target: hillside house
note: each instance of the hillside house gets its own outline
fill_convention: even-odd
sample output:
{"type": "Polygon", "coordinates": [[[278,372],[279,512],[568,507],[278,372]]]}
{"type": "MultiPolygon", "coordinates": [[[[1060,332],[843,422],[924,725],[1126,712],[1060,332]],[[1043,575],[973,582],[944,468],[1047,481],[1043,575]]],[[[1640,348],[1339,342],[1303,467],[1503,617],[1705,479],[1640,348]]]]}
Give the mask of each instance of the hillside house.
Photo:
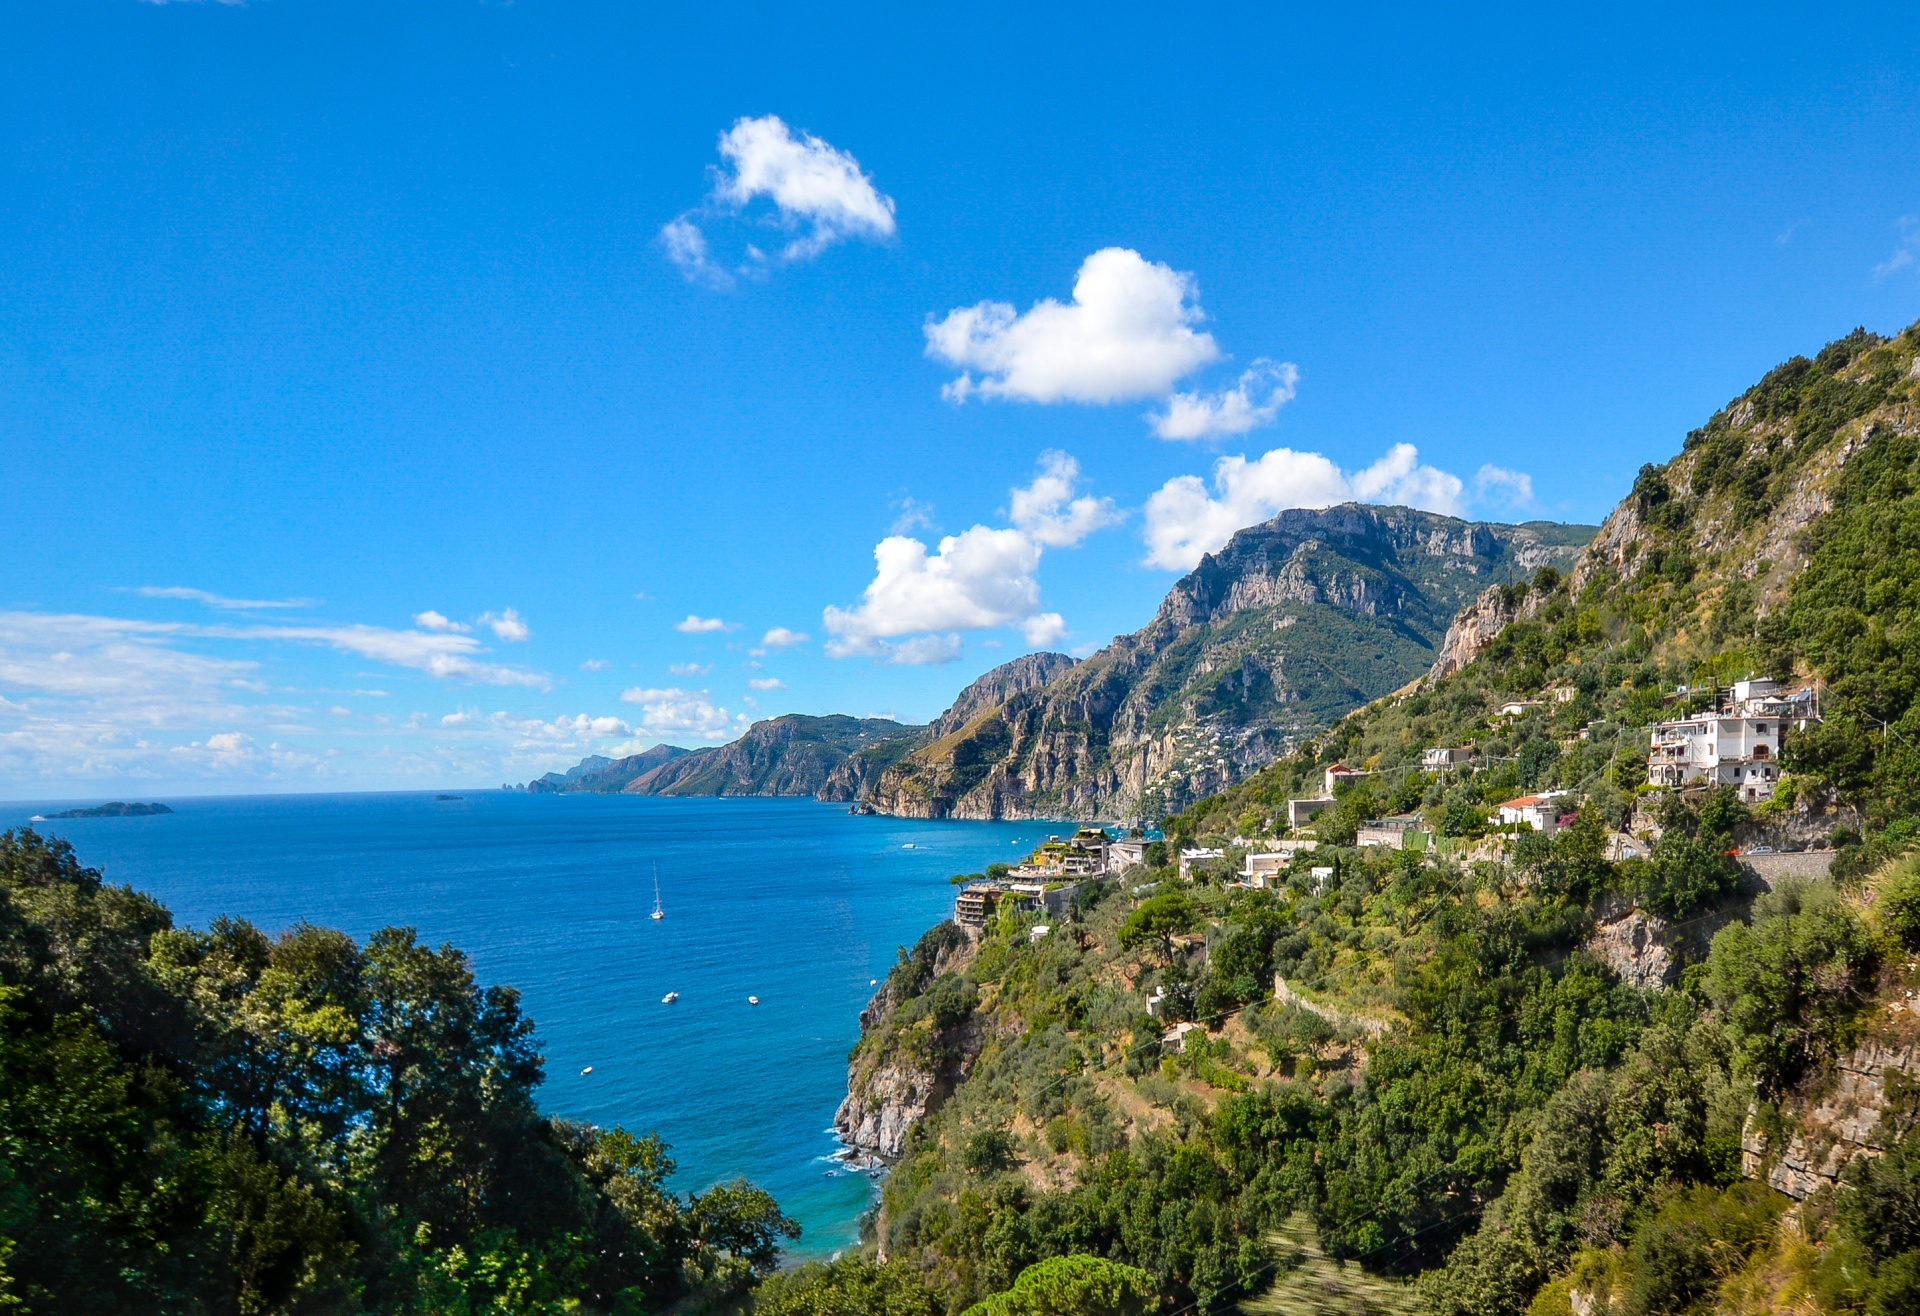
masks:
{"type": "Polygon", "coordinates": [[[1178,875],[1182,881],[1192,881],[1192,866],[1197,863],[1204,863],[1224,857],[1224,850],[1216,848],[1195,847],[1197,848],[1185,848],[1180,851],[1178,863],[1178,875]]]}
{"type": "Polygon", "coordinates": [[[1337,786],[1350,783],[1369,774],[1362,770],[1351,768],[1343,764],[1337,763],[1326,768],[1323,774],[1323,795],[1330,799],[1335,795],[1337,786]]]}
{"type": "Polygon", "coordinates": [[[1534,709],[1542,706],[1539,700],[1513,699],[1503,703],[1493,712],[1491,720],[1495,722],[1515,720],[1524,716],[1534,709]]]}
{"type": "Polygon", "coordinates": [[[1108,842],[1105,854],[1105,874],[1117,875],[1143,863],[1148,842],[1142,839],[1124,839],[1108,842]]]}
{"type": "Polygon", "coordinates": [[[1422,767],[1432,770],[1447,770],[1471,762],[1475,751],[1470,745],[1462,747],[1436,747],[1427,749],[1423,752],[1422,767]]]}
{"type": "Polygon", "coordinates": [[[1315,816],[1336,802],[1330,797],[1303,799],[1289,799],[1288,804],[1288,824],[1291,829],[1309,824],[1315,816]]]}
{"type": "Polygon", "coordinates": [[[996,883],[969,883],[956,898],[954,921],[963,928],[976,932],[983,930],[1001,898],[1006,894],[1005,888],[996,883]]]}
{"type": "Polygon", "coordinates": [[[1502,803],[1498,806],[1500,823],[1504,825],[1524,825],[1550,836],[1557,832],[1563,804],[1567,802],[1568,791],[1550,791],[1516,798],[1502,803]]]}
{"type": "Polygon", "coordinates": [[[1778,759],[1789,732],[1820,720],[1816,695],[1810,688],[1783,694],[1772,679],[1758,678],[1737,682],[1723,695],[1716,695],[1714,709],[1655,724],[1648,760],[1648,784],[1673,787],[1697,784],[1734,786],[1747,802],[1770,799],[1780,774],[1778,759]]]}
{"type": "Polygon", "coordinates": [[[1080,888],[1081,883],[1029,882],[1008,882],[1005,893],[1017,911],[1024,913],[1041,913],[1057,916],[1067,911],[1080,888]]]}

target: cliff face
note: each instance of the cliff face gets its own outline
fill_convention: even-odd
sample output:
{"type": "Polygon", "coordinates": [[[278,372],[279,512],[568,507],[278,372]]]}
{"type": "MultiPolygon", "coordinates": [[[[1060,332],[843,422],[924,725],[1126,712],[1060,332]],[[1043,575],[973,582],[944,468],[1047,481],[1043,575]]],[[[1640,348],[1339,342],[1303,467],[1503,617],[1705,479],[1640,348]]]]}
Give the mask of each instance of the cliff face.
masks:
{"type": "Polygon", "coordinates": [[[1540,566],[1568,567],[1587,534],[1582,527],[1473,523],[1408,509],[1350,505],[1323,510],[1293,510],[1242,532],[1173,588],[1150,625],[1089,658],[995,700],[965,697],[929,729],[930,739],[881,775],[865,800],[878,812],[917,817],[1154,819],[1235,782],[1358,705],[1398,688],[1427,669],[1455,611],[1490,585],[1530,577],[1540,566]]]}
{"type": "Polygon", "coordinates": [[[972,1013],[978,996],[966,973],[975,948],[958,926],[946,921],[926,933],[910,954],[906,952],[860,1016],[861,1038],[849,1061],[848,1094],[836,1112],[834,1124],[842,1142],[855,1149],[891,1159],[901,1155],[910,1128],[937,1108],[965,1078],[981,1049],[982,1032],[972,1013]]]}

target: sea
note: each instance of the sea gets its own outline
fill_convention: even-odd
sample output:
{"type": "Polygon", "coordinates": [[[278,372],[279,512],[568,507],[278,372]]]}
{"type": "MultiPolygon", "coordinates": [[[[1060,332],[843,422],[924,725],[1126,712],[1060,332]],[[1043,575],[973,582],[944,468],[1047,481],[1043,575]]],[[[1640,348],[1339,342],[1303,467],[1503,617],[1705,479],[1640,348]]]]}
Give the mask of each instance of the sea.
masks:
{"type": "MultiPolygon", "coordinates": [[[[826,1257],[857,1242],[860,1219],[877,1198],[877,1179],[837,1158],[831,1119],[845,1092],[847,1057],[858,1036],[858,1013],[899,952],[952,910],[952,875],[1019,858],[1064,825],[905,820],[849,814],[846,807],[807,800],[535,795],[492,790],[163,799],[171,815],[44,821],[34,827],[70,841],[82,862],[165,901],[178,923],[202,927],[224,914],[276,931],[302,921],[341,928],[359,939],[386,925],[413,926],[425,941],[462,948],[480,981],[517,986],[547,1059],[540,1103],[551,1114],[663,1136],[678,1166],[673,1186],[685,1193],[743,1176],[771,1192],[803,1229],[792,1258],[826,1257]],[[656,881],[664,918],[654,921],[656,881]]],[[[15,827],[75,802],[0,803],[0,827],[15,827]]]]}

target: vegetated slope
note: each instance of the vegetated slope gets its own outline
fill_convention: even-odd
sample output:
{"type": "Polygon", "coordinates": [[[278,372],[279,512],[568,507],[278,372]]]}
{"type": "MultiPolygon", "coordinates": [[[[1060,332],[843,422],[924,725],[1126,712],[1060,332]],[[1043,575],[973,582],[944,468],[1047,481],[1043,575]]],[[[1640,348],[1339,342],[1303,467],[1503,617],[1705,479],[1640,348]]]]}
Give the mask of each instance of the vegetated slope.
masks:
{"type": "Polygon", "coordinates": [[[683,1199],[666,1187],[674,1165],[659,1139],[544,1117],[533,1104],[543,1060],[512,988],[479,986],[460,950],[419,944],[411,929],[386,928],[359,944],[341,932],[300,924],[274,937],[247,923],[223,918],[204,931],[175,927],[163,905],[80,865],[66,844],[20,830],[0,834],[0,1306],[9,1313],[446,1313],[492,1311],[612,1313],[711,1308],[735,1302],[776,1264],[778,1244],[798,1231],[765,1193],[738,1182],[683,1199]]]}
{"type": "Polygon", "coordinates": [[[558,793],[580,792],[686,796],[811,796],[825,800],[851,800],[885,768],[909,750],[923,728],[883,719],[791,714],[754,723],[737,741],[692,751],[664,744],[616,761],[593,756],[565,774],[551,774],[526,786],[527,791],[558,793]]]}
{"type": "MultiPolygon", "coordinates": [[[[1426,1310],[1448,1316],[1701,1312],[1892,1313],[1920,1310],[1920,855],[1919,715],[1920,518],[1919,327],[1889,342],[1858,334],[1773,372],[1640,480],[1570,580],[1550,574],[1482,598],[1456,631],[1456,655],[1419,688],[1360,709],[1277,766],[1174,817],[1150,864],[1190,837],[1227,842],[1227,856],[1190,887],[1159,866],[1089,890],[1041,936],[1011,913],[993,922],[969,959],[910,955],[864,1024],[854,1083],[959,1056],[967,1074],[905,1137],[876,1228],[893,1273],[926,1277],[949,1306],[995,1290],[1042,1257],[1089,1251],[1151,1271],[1167,1308],[1286,1305],[1319,1268],[1344,1260],[1383,1281],[1412,1280],[1426,1310]],[[1826,682],[1826,723],[1789,740],[1787,800],[1753,809],[1728,792],[1645,793],[1645,740],[1620,731],[1690,706],[1674,689],[1788,665],[1826,682]],[[1269,834],[1280,801],[1310,788],[1333,757],[1373,768],[1325,819],[1311,864],[1275,892],[1231,886],[1235,837],[1269,834]],[[1665,991],[1623,982],[1594,933],[1633,922],[1650,936],[1726,924],[1665,991]],[[1839,840],[1838,882],[1788,882],[1758,897],[1729,849],[1766,834],[1786,843],[1839,840]],[[1551,838],[1493,834],[1488,806],[1525,786],[1564,785],[1577,820],[1551,838]],[[1350,849],[1354,821],[1387,810],[1419,812],[1446,848],[1424,853],[1350,849]],[[1649,857],[1609,861],[1608,831],[1636,818],[1661,830],[1649,857]],[[1480,756],[1442,775],[1419,769],[1422,748],[1472,742],[1480,756]],[[1506,700],[1543,697],[1517,720],[1490,721],[1506,700]],[[1199,1024],[1176,1044],[1161,1034],[1176,1019],[1199,1024]]],[[[1352,1310],[1399,1310],[1406,1289],[1342,1279],[1352,1310]]]]}
{"type": "Polygon", "coordinates": [[[1081,662],[999,701],[964,700],[939,721],[933,738],[882,775],[865,799],[876,811],[904,816],[1114,818],[1156,817],[1239,780],[1355,706],[1406,683],[1429,666],[1451,616],[1489,583],[1525,579],[1543,565],[1568,566],[1590,530],[1542,523],[1513,526],[1473,523],[1409,509],[1347,505],[1319,511],[1294,510],[1241,532],[1174,587],[1149,625],[1081,662]]]}
{"type": "Polygon", "coordinates": [[[1471,744],[1512,768],[1486,778],[1479,794],[1426,787],[1442,830],[1459,830],[1502,789],[1565,786],[1589,791],[1616,825],[1625,825],[1644,774],[1646,725],[1697,706],[1672,692],[1754,673],[1822,680],[1825,724],[1786,743],[1782,758],[1791,775],[1771,815],[1783,829],[1837,806],[1863,811],[1872,833],[1920,810],[1920,540],[1920,329],[1889,340],[1859,332],[1781,366],[1691,434],[1678,458],[1647,468],[1565,579],[1555,574],[1485,593],[1456,621],[1427,683],[1351,714],[1292,756],[1170,821],[1183,835],[1232,830],[1270,819],[1288,797],[1318,793],[1321,766],[1339,759],[1379,771],[1344,814],[1420,807],[1405,783],[1426,746],[1471,744]],[[1524,717],[1492,727],[1491,713],[1507,700],[1540,700],[1524,717]],[[1541,699],[1551,684],[1572,698],[1541,699]]]}

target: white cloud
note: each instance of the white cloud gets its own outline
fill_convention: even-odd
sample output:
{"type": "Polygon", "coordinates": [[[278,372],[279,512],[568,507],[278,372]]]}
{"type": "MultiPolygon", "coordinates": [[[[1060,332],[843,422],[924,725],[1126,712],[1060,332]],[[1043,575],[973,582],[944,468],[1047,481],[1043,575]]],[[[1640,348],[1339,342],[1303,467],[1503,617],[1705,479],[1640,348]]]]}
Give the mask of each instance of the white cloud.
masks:
{"type": "Polygon", "coordinates": [[[1188,440],[1240,434],[1275,421],[1280,408],[1295,397],[1299,375],[1293,363],[1276,363],[1262,359],[1254,361],[1232,388],[1213,393],[1177,392],[1168,397],[1164,411],[1148,416],[1157,435],[1164,439],[1188,440]]]}
{"type": "Polygon", "coordinates": [[[642,716],[638,732],[660,737],[687,735],[716,740],[723,739],[737,730],[744,719],[731,715],[727,709],[714,703],[708,690],[690,691],[678,688],[636,688],[625,690],[621,696],[622,701],[642,706],[642,716]]]}
{"type": "Polygon", "coordinates": [[[549,720],[518,716],[503,710],[492,714],[487,720],[487,727],[518,737],[522,748],[548,743],[567,743],[584,745],[618,736],[630,736],[634,730],[625,720],[608,715],[595,716],[582,713],[569,716],[562,715],[549,720]]]}
{"type": "Polygon", "coordinates": [[[1040,471],[1031,484],[1011,490],[1009,515],[1013,525],[1041,545],[1051,547],[1073,546],[1098,529],[1118,523],[1124,516],[1109,499],[1087,496],[1073,497],[1080,473],[1077,461],[1065,452],[1049,451],[1041,454],[1040,471]]]}
{"type": "Polygon", "coordinates": [[[696,676],[705,674],[712,670],[712,665],[693,662],[670,663],[668,669],[670,673],[676,676],[696,676]]]}
{"type": "Polygon", "coordinates": [[[479,623],[488,626],[499,639],[510,642],[522,642],[530,639],[532,634],[530,628],[514,608],[508,607],[497,614],[490,611],[481,615],[479,623]]]}
{"type": "Polygon", "coordinates": [[[1876,279],[1883,279],[1899,271],[1913,266],[1920,257],[1920,215],[1910,215],[1901,216],[1898,222],[1899,238],[1894,251],[1887,260],[1875,266],[1874,275],[1876,279]]]}
{"type": "Polygon", "coordinates": [[[1060,613],[1041,613],[1028,618],[1022,625],[1023,635],[1029,645],[1043,647],[1056,643],[1067,634],[1068,627],[1060,613]]]}
{"type": "Polygon", "coordinates": [[[165,587],[143,586],[134,591],[144,597],[193,601],[224,610],[302,609],[318,605],[318,600],[298,597],[279,600],[261,600],[234,598],[199,589],[180,586],[165,587]]]}
{"type": "Polygon", "coordinates": [[[941,665],[955,661],[961,656],[963,647],[961,638],[956,634],[918,636],[896,643],[875,642],[874,656],[880,665],[923,666],[941,665]]]}
{"type": "Polygon", "coordinates": [[[876,575],[865,591],[863,604],[851,610],[830,606],[824,612],[825,626],[834,636],[827,649],[834,656],[871,652],[862,642],[920,632],[978,628],[1018,623],[1037,611],[1039,592],[1034,576],[1041,548],[1023,531],[975,525],[961,535],[942,538],[937,552],[930,555],[924,542],[903,536],[890,536],[875,546],[876,575]]]}
{"type": "Polygon", "coordinates": [[[590,672],[596,672],[604,669],[608,664],[606,660],[590,658],[583,661],[580,665],[580,670],[590,672]]]}
{"type": "Polygon", "coordinates": [[[784,648],[807,642],[811,638],[809,634],[784,627],[776,626],[765,633],[761,641],[762,645],[771,648],[784,648]]]}
{"type": "Polygon", "coordinates": [[[928,356],[962,368],[965,373],[944,387],[942,395],[959,402],[972,394],[1046,403],[1061,401],[1104,403],[1164,395],[1182,377],[1220,357],[1220,349],[1211,335],[1193,327],[1204,318],[1191,276],[1145,259],[1136,251],[1115,247],[1093,253],[1081,264],[1069,304],[1044,298],[1023,315],[1005,302],[986,302],[955,309],[925,325],[928,356]]]}
{"type": "Polygon", "coordinates": [[[715,260],[709,241],[694,216],[738,214],[760,199],[772,203],[771,224],[790,235],[772,259],[756,245],[748,244],[745,270],[764,266],[774,259],[786,262],[808,259],[840,241],[856,238],[874,241],[890,238],[897,232],[894,201],[878,191],[855,157],[810,133],[796,133],[776,115],[741,118],[719,137],[719,151],[726,165],[716,172],[714,187],[704,208],[683,214],[662,227],[660,238],[667,255],[692,278],[719,286],[731,285],[733,274],[715,260]]]}
{"type": "Polygon", "coordinates": [[[704,618],[690,613],[685,619],[676,623],[674,628],[679,632],[692,634],[730,631],[734,627],[720,618],[704,618]]]}
{"type": "Polygon", "coordinates": [[[908,534],[917,529],[936,529],[933,504],[907,496],[900,499],[895,505],[898,513],[890,528],[894,534],[908,534]]]}
{"type": "Polygon", "coordinates": [[[346,706],[340,705],[333,705],[328,710],[329,714],[335,717],[342,718],[352,717],[352,710],[346,706]]]}
{"type": "Polygon", "coordinates": [[[437,611],[430,609],[413,615],[412,619],[416,626],[425,630],[444,633],[462,633],[470,631],[471,627],[454,621],[437,611]]]}
{"type": "Polygon", "coordinates": [[[441,716],[440,725],[444,727],[457,727],[470,724],[478,720],[480,710],[460,708],[454,712],[441,716]]]}
{"type": "Polygon", "coordinates": [[[1512,509],[1525,508],[1533,503],[1534,494],[1532,480],[1529,474],[1488,464],[1480,467],[1474,478],[1475,501],[1484,505],[1494,505],[1512,509]]]}
{"type": "Polygon", "coordinates": [[[787,688],[781,679],[768,677],[769,678],[753,678],[748,681],[749,688],[756,691],[768,691],[787,688]]]}
{"type": "Polygon", "coordinates": [[[197,634],[238,639],[272,639],[322,644],[339,651],[425,672],[437,678],[462,680],[482,684],[526,686],[545,689],[552,684],[546,674],[476,659],[470,655],[483,650],[471,635],[394,629],[358,624],[339,626],[260,626],[244,628],[200,628],[197,634]]]}
{"type": "Polygon", "coordinates": [[[1462,515],[1464,484],[1457,476],[1419,463],[1417,448],[1402,442],[1368,468],[1349,474],[1323,455],[1277,448],[1250,462],[1243,456],[1224,456],[1214,463],[1211,493],[1200,477],[1188,475],[1170,480],[1151,496],[1146,506],[1146,564],[1174,570],[1190,570],[1205,554],[1223,546],[1236,530],[1265,521],[1286,508],[1318,508],[1349,501],[1407,505],[1449,515],[1462,515]]]}

